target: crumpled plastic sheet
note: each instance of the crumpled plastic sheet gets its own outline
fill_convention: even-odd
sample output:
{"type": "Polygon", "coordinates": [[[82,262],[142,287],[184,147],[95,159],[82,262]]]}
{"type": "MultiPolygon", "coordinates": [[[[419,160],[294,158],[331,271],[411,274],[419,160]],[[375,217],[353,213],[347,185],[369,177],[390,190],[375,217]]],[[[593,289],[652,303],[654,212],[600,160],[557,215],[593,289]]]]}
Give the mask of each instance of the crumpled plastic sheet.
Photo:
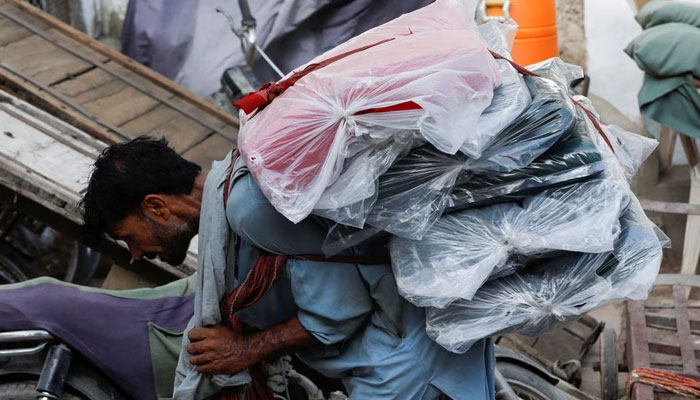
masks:
{"type": "MultiPolygon", "coordinates": [[[[506,60],[496,60],[501,73],[502,81],[500,86],[496,88],[491,104],[486,108],[479,118],[475,131],[470,134],[462,145],[460,151],[472,159],[477,159],[481,157],[483,151],[500,132],[513,122],[530,104],[532,100],[524,78],[506,60]]],[[[505,57],[510,58],[510,50],[517,26],[512,19],[504,23],[497,23],[493,21],[478,26],[478,31],[490,49],[505,57]]]]}
{"type": "Polygon", "coordinates": [[[451,352],[465,353],[478,339],[514,332],[533,336],[540,335],[561,326],[610,301],[626,299],[640,300],[646,298],[658,273],[662,257],[662,246],[638,203],[633,202],[622,218],[622,231],[615,243],[614,251],[599,253],[573,253],[545,260],[539,260],[526,268],[514,274],[487,282],[470,301],[462,300],[453,303],[444,309],[432,308],[427,311],[427,334],[451,352]]]}
{"type": "MultiPolygon", "coordinates": [[[[489,53],[483,40],[476,31],[472,16],[477,0],[440,0],[433,4],[366,32],[313,60],[310,64],[370,44],[391,40],[338,60],[305,76],[263,109],[240,115],[239,149],[260,188],[274,207],[292,222],[299,222],[311,213],[325,190],[339,178],[347,158],[358,153],[352,149],[365,146],[367,138],[380,139],[410,131],[417,131],[426,140],[442,151],[455,154],[471,132],[464,126],[475,126],[480,115],[491,102],[494,89],[501,81],[498,65],[489,53]],[[372,111],[411,102],[421,106],[418,110],[390,111],[372,111]]],[[[355,190],[367,192],[375,183],[370,173],[355,190]]],[[[373,170],[381,170],[384,166],[375,166],[373,170]]]]}
{"type": "Polygon", "coordinates": [[[408,131],[383,140],[364,149],[346,160],[342,171],[337,180],[326,189],[314,207],[313,214],[350,226],[362,227],[373,204],[377,197],[377,184],[365,184],[376,181],[394,163],[396,159],[406,154],[410,149],[414,141],[412,132],[408,131]]]}
{"type": "MultiPolygon", "coordinates": [[[[555,83],[546,79],[526,77],[530,92],[534,94],[532,104],[507,127],[495,137],[479,159],[471,159],[460,153],[453,155],[443,153],[429,144],[415,149],[399,160],[379,178],[378,197],[367,217],[366,224],[405,238],[420,239],[450,203],[450,195],[460,175],[476,173],[495,175],[512,171],[529,165],[558,141],[565,139],[575,131],[575,111],[565,92],[555,83]]],[[[363,226],[357,223],[353,226],[363,226]]]]}
{"type": "MultiPolygon", "coordinates": [[[[564,185],[591,178],[601,173],[605,167],[602,157],[595,144],[588,134],[586,124],[581,118],[587,118],[578,112],[575,130],[566,138],[554,144],[550,149],[527,166],[508,172],[497,174],[483,173],[461,174],[450,196],[448,211],[509,201],[515,201],[538,193],[546,189],[564,185]]],[[[621,154],[625,154],[627,146],[621,147],[621,154]]],[[[628,135],[635,135],[621,131],[628,135]]]]}
{"type": "Polygon", "coordinates": [[[629,132],[615,125],[606,125],[602,127],[611,141],[615,151],[615,155],[621,167],[625,177],[628,181],[632,179],[640,167],[642,162],[648,158],[656,147],[658,143],[656,140],[642,136],[642,135],[629,132]]]}
{"type": "Polygon", "coordinates": [[[630,199],[625,187],[611,179],[598,179],[549,190],[523,200],[522,204],[513,202],[478,208],[443,215],[419,241],[395,237],[390,242],[392,264],[400,294],[417,306],[444,307],[459,299],[471,299],[484,282],[492,275],[515,270],[529,258],[557,251],[568,251],[598,253],[612,250],[614,241],[620,231],[619,219],[630,199]]]}
{"type": "Polygon", "coordinates": [[[584,77],[583,69],[579,66],[567,63],[558,57],[555,57],[527,66],[527,69],[543,78],[545,78],[555,82],[572,95],[576,95],[571,87],[571,83],[576,80],[584,77]]]}

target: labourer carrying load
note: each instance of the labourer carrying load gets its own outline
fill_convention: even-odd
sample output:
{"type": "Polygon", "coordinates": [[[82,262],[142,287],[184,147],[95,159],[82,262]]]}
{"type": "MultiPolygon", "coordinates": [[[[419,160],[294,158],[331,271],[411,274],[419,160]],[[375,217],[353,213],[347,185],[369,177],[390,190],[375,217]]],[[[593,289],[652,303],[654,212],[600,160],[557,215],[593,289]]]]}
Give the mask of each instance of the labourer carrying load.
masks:
{"type": "Polygon", "coordinates": [[[164,140],[141,138],[108,147],[97,160],[82,203],[87,237],[96,239],[104,233],[127,244],[135,259],[157,257],[173,265],[183,262],[190,239],[199,234],[197,289],[194,314],[184,340],[175,385],[175,399],[272,399],[260,363],[273,356],[294,351],[303,362],[326,376],[341,378],[351,399],[494,399],[494,348],[490,337],[505,332],[541,333],[613,299],[644,297],[659,270],[661,243],[626,182],[655,144],[599,122],[586,98],[572,98],[567,84],[580,70],[554,59],[536,66],[532,72],[508,63],[507,27],[493,23],[475,28],[475,0],[441,0],[371,30],[325,53],[280,81],[268,84],[236,104],[242,108],[239,147],[206,173],[171,150],[164,140]]]}

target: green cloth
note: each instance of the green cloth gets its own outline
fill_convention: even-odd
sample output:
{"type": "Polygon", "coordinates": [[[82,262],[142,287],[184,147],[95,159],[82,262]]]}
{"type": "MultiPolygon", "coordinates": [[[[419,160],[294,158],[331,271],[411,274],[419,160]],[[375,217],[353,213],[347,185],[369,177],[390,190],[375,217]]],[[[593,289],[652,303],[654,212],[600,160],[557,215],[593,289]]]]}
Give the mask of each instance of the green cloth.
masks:
{"type": "Polygon", "coordinates": [[[683,134],[700,138],[700,95],[694,85],[693,76],[700,76],[700,28],[680,23],[667,23],[646,30],[631,42],[624,51],[635,60],[640,69],[646,72],[644,83],[638,95],[638,100],[642,114],[683,134]]]}
{"type": "Polygon", "coordinates": [[[680,23],[669,23],[647,29],[638,36],[625,48],[625,52],[636,61],[639,68],[652,75],[659,77],[667,77],[690,73],[700,77],[700,28],[680,23]]]}
{"type": "Polygon", "coordinates": [[[640,109],[643,115],[671,128],[677,132],[698,138],[700,138],[700,94],[694,85],[691,74],[668,78],[655,78],[646,73],[643,85],[638,95],[640,109]]]}
{"type": "Polygon", "coordinates": [[[635,18],[641,26],[645,29],[664,24],[674,22],[682,23],[694,26],[700,28],[700,4],[676,2],[672,2],[665,0],[656,0],[648,3],[639,11],[635,18]]]}
{"type": "Polygon", "coordinates": [[[60,285],[74,288],[86,292],[102,294],[120,298],[143,300],[155,299],[167,297],[178,297],[187,295],[194,292],[195,275],[174,281],[165,285],[154,288],[142,288],[126,290],[114,290],[91,287],[73,284],[48,277],[41,277],[17,283],[4,285],[0,285],[0,290],[12,290],[40,284],[45,284],[60,285]]]}
{"type": "Polygon", "coordinates": [[[175,332],[169,331],[149,321],[148,326],[149,345],[150,349],[154,375],[154,383],[156,394],[160,400],[168,399],[172,398],[173,392],[173,383],[175,379],[175,373],[180,352],[182,345],[183,332],[175,332]]]}

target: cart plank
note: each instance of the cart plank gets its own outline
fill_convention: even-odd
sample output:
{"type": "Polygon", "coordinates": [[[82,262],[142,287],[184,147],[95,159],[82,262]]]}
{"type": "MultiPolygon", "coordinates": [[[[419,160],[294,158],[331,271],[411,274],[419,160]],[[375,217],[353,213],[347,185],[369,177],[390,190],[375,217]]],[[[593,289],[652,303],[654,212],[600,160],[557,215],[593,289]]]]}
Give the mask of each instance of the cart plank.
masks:
{"type": "Polygon", "coordinates": [[[11,43],[24,39],[32,35],[32,32],[21,26],[16,24],[4,17],[0,15],[0,46],[6,46],[11,43]]]}
{"type": "Polygon", "coordinates": [[[12,43],[6,46],[0,48],[0,60],[9,65],[17,69],[21,70],[26,74],[31,76],[40,82],[47,85],[64,78],[71,73],[78,73],[90,67],[92,65],[60,49],[35,34],[24,39],[12,43]]]}
{"type": "Polygon", "coordinates": [[[169,143],[176,151],[181,152],[199,142],[207,136],[214,133],[201,124],[183,115],[164,105],[158,105],[156,108],[120,126],[126,131],[139,135],[146,135],[158,138],[163,137],[167,139],[169,143]],[[182,134],[183,131],[188,134],[182,134]]]}

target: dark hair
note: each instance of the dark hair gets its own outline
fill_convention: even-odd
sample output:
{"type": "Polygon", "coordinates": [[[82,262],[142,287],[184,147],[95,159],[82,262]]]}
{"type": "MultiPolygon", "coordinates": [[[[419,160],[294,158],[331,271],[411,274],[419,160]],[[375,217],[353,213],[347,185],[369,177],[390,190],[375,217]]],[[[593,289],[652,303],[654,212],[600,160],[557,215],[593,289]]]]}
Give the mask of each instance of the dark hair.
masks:
{"type": "Polygon", "coordinates": [[[104,149],[96,160],[85,194],[79,205],[83,216],[83,232],[85,242],[90,245],[98,244],[104,233],[111,230],[129,214],[138,210],[143,199],[149,194],[187,194],[191,192],[196,177],[201,170],[200,166],[184,159],[169,146],[164,137],[158,140],[148,137],[140,137],[124,143],[115,144],[104,149]]]}

